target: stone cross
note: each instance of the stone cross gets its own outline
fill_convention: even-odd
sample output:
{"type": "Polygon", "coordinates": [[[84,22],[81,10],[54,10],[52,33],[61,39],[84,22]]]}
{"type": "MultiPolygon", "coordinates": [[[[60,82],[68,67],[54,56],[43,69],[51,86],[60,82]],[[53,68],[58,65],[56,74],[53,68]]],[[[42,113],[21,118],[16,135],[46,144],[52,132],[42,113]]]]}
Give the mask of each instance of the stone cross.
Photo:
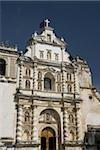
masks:
{"type": "Polygon", "coordinates": [[[48,27],[50,22],[47,18],[45,21],[46,25],[46,27],[48,27]]]}

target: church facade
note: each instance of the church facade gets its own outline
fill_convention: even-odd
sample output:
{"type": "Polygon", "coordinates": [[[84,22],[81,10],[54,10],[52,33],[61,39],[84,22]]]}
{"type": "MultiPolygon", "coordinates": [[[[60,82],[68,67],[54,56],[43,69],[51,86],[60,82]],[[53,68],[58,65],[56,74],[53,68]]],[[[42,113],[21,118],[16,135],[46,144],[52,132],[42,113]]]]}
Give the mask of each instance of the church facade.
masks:
{"type": "Polygon", "coordinates": [[[86,61],[79,57],[74,58],[67,52],[68,45],[63,38],[58,38],[54,32],[53,28],[49,26],[49,21],[45,19],[42,23],[40,27],[42,32],[32,34],[32,37],[28,41],[26,49],[24,53],[18,51],[16,47],[9,47],[2,44],[0,46],[0,123],[0,149],[2,150],[6,149],[13,150],[84,150],[99,150],[100,148],[100,94],[93,85],[91,71],[86,61]]]}

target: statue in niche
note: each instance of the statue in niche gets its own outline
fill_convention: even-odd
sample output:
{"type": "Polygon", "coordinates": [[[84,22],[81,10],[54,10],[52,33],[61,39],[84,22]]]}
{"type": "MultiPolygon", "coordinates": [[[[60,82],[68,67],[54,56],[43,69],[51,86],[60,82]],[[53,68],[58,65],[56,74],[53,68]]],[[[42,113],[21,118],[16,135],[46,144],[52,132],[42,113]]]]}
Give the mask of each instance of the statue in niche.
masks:
{"type": "Polygon", "coordinates": [[[47,112],[45,115],[45,120],[46,122],[50,122],[51,121],[51,117],[50,113],[47,112]]]}
{"type": "Polygon", "coordinates": [[[74,141],[74,136],[75,136],[73,131],[71,129],[69,136],[70,141],[74,141]]]}
{"type": "Polygon", "coordinates": [[[27,110],[25,113],[25,122],[29,122],[30,118],[29,112],[27,110]]]}
{"type": "Polygon", "coordinates": [[[73,114],[70,114],[69,117],[69,121],[70,123],[74,123],[74,118],[73,114]]]}

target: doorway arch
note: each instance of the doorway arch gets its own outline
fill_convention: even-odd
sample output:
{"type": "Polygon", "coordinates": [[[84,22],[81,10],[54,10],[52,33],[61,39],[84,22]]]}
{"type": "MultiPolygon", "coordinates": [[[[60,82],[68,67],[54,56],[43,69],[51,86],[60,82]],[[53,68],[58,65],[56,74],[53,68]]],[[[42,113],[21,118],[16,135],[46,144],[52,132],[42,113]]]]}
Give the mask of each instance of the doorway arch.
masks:
{"type": "MultiPolygon", "coordinates": [[[[41,140],[41,135],[43,138],[42,134],[42,131],[44,131],[44,129],[48,129],[53,135],[53,137],[57,137],[55,139],[56,148],[57,150],[61,150],[62,145],[61,142],[61,122],[59,113],[54,109],[52,108],[47,108],[49,109],[45,109],[41,111],[39,119],[39,127],[40,125],[39,134],[41,140]],[[51,128],[52,130],[49,129],[51,128]]],[[[44,149],[46,148],[42,149],[40,150],[46,150],[44,149]]],[[[46,141],[45,137],[44,140],[45,141],[46,141]]],[[[52,137],[51,140],[52,142],[52,137]]],[[[50,149],[45,149],[48,150],[50,149]]],[[[42,141],[43,139],[42,137],[42,141]]]]}
{"type": "Polygon", "coordinates": [[[51,128],[51,127],[47,127],[43,129],[41,133],[41,150],[56,150],[56,135],[54,129],[51,128]]]}

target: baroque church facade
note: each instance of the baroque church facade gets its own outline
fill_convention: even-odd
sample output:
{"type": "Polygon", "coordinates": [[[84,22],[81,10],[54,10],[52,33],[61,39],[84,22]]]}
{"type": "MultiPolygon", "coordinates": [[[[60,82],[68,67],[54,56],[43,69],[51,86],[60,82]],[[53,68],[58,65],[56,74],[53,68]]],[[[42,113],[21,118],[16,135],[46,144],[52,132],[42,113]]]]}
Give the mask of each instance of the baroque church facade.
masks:
{"type": "Polygon", "coordinates": [[[67,52],[68,45],[63,38],[58,38],[54,32],[53,28],[49,26],[49,20],[44,20],[41,25],[41,32],[32,34],[32,37],[28,41],[26,49],[24,53],[18,51],[16,47],[9,47],[2,44],[0,46],[0,123],[0,150],[67,150],[99,150],[100,148],[100,94],[93,85],[92,80],[91,71],[86,61],[79,57],[74,58],[67,52]]]}

